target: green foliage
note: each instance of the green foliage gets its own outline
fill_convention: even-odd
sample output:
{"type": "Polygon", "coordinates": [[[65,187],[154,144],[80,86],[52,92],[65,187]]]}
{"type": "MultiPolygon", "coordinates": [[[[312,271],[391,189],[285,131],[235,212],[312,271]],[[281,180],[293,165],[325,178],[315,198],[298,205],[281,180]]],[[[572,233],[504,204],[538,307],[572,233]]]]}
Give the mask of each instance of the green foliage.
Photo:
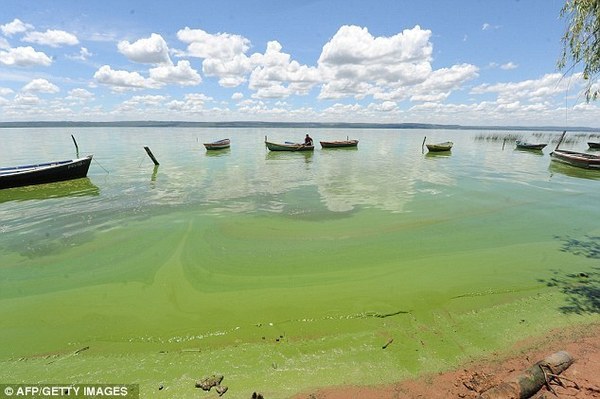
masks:
{"type": "Polygon", "coordinates": [[[596,100],[600,94],[600,91],[594,83],[600,70],[600,0],[567,0],[561,11],[561,17],[567,19],[567,25],[565,33],[562,38],[563,46],[563,50],[562,55],[558,62],[559,69],[564,69],[571,60],[574,65],[583,64],[583,77],[588,82],[586,90],[586,100],[596,100]]]}

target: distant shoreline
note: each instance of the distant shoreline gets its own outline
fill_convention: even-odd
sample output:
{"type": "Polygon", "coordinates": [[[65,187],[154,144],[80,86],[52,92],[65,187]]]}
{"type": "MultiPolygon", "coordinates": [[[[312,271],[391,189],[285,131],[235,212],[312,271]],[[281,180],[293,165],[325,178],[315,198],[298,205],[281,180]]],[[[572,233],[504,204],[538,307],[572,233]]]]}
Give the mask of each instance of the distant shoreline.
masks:
{"type": "MultiPolygon", "coordinates": [[[[296,128],[359,129],[436,129],[459,130],[516,130],[535,131],[539,130],[548,131],[564,131],[565,127],[549,126],[472,126],[414,123],[337,123],[315,122],[268,122],[246,121],[214,122],[163,121],[124,121],[102,122],[80,121],[32,121],[30,122],[0,122],[0,128],[33,128],[37,127],[52,128],[99,127],[129,127],[164,128],[168,127],[187,128],[296,128]]],[[[568,127],[569,131],[592,132],[598,132],[600,128],[582,127],[568,127]]]]}

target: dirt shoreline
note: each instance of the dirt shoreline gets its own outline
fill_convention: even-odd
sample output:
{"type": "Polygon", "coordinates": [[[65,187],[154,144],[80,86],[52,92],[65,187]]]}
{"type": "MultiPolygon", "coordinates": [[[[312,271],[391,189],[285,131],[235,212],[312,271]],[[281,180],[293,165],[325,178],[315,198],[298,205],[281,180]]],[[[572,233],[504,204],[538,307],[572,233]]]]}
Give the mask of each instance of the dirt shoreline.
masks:
{"type": "Polygon", "coordinates": [[[563,374],[565,386],[552,385],[556,396],[544,386],[533,398],[572,398],[583,399],[600,398],[600,322],[592,325],[587,325],[552,331],[544,336],[521,341],[504,354],[495,353],[485,358],[465,364],[459,369],[437,374],[424,376],[417,379],[401,381],[390,385],[365,387],[353,386],[329,387],[295,395],[292,399],[414,399],[418,398],[437,399],[459,398],[474,399],[482,392],[503,381],[509,381],[536,362],[553,353],[563,350],[568,351],[576,360],[563,374]]]}

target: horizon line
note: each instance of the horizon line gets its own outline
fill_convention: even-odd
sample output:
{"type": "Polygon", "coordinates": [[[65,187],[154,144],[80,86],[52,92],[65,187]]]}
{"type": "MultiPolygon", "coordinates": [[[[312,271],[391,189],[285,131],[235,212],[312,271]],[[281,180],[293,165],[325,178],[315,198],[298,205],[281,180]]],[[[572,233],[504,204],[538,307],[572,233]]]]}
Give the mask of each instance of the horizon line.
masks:
{"type": "Polygon", "coordinates": [[[572,126],[568,128],[550,125],[546,126],[486,125],[431,124],[414,122],[392,123],[360,122],[281,122],[259,121],[218,121],[204,122],[169,120],[132,120],[110,121],[66,121],[28,121],[0,122],[0,128],[48,127],[99,127],[103,126],[126,127],[252,127],[262,127],[315,128],[320,127],[337,128],[410,129],[449,129],[456,130],[460,129],[469,130],[485,129],[496,130],[552,130],[561,131],[565,130],[596,131],[600,129],[586,126],[572,126]]]}

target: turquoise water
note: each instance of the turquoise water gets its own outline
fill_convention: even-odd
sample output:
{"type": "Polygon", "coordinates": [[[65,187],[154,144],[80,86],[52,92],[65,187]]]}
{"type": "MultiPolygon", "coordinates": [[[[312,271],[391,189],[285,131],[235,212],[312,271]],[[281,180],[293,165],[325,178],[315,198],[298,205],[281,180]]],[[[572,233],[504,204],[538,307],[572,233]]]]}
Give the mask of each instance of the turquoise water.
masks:
{"type": "MultiPolygon", "coordinates": [[[[213,373],[225,374],[229,398],[246,398],[257,390],[276,398],[321,386],[353,383],[376,384],[455,366],[463,360],[504,349],[516,340],[546,332],[551,326],[563,326],[598,321],[598,312],[577,273],[596,276],[600,239],[600,173],[550,163],[551,144],[539,153],[518,151],[497,132],[449,130],[341,130],[88,128],[84,129],[2,129],[0,167],[71,158],[76,154],[69,134],[76,136],[81,154],[95,154],[87,179],[0,191],[0,341],[0,382],[139,383],[143,397],[195,397],[194,380],[213,373]],[[307,131],[316,140],[360,139],[358,149],[316,150],[312,153],[269,153],[264,144],[265,135],[274,142],[301,141],[307,131]],[[421,146],[425,135],[428,142],[454,141],[451,154],[423,154],[421,146]],[[201,143],[228,137],[233,146],[223,152],[206,152],[201,143]],[[156,169],[142,148],[148,145],[161,163],[156,169]]],[[[530,141],[548,141],[558,138],[557,132],[510,132],[530,141]]],[[[587,135],[574,133],[564,147],[585,151],[587,135]]]]}

